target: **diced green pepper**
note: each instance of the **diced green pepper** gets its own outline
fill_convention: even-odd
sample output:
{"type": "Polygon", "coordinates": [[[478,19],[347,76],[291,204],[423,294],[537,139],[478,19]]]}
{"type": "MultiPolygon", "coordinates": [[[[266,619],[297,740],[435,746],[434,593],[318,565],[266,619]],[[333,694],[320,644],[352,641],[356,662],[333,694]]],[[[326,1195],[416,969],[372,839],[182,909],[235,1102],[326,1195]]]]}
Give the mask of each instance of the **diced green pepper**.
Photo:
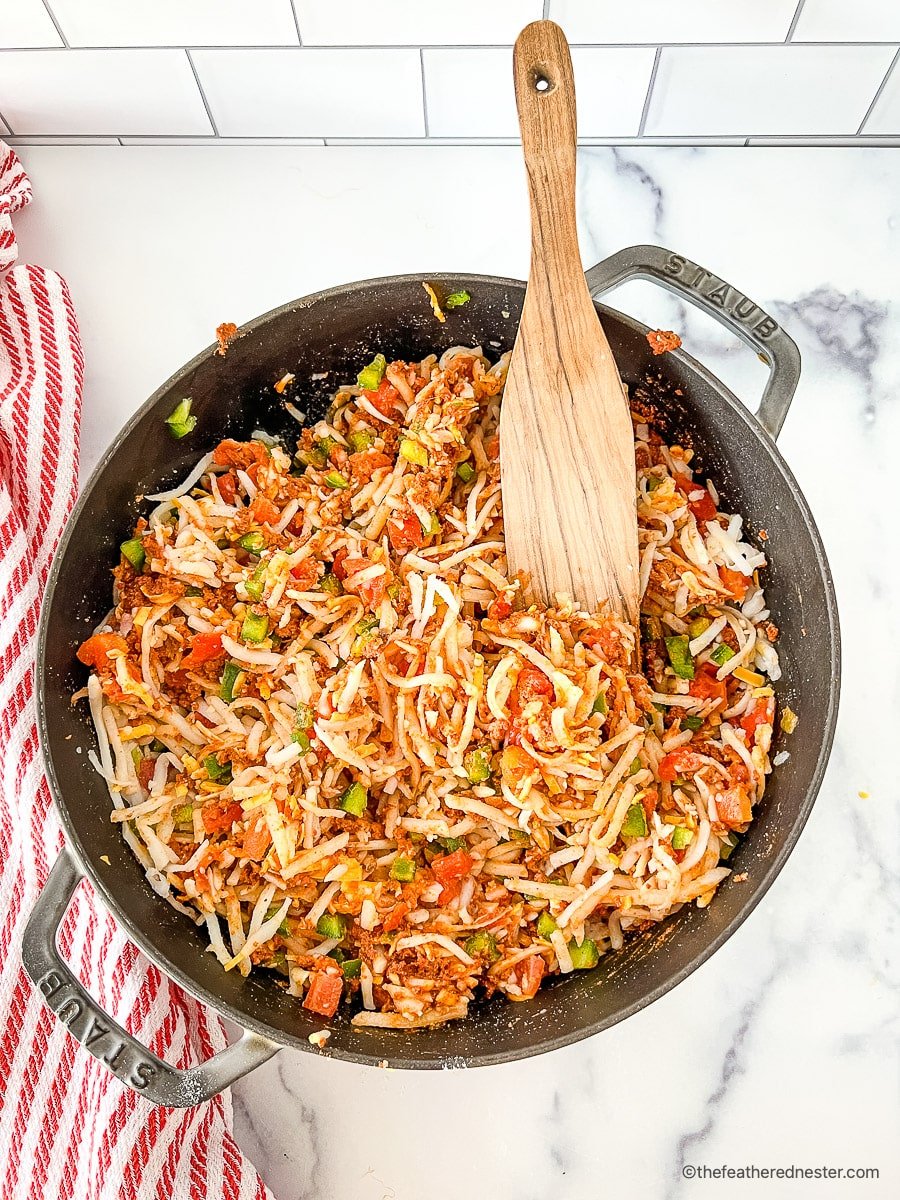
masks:
{"type": "Polygon", "coordinates": [[[491,753],[489,749],[481,747],[470,750],[464,755],[463,764],[467,776],[470,782],[474,784],[483,783],[491,777],[491,753]]]}
{"type": "Polygon", "coordinates": [[[365,391],[372,391],[377,390],[386,370],[386,360],[383,354],[377,354],[370,364],[360,371],[357,378],[358,386],[365,391]]]}
{"type": "Polygon", "coordinates": [[[131,748],[131,755],[133,764],[136,770],[138,770],[143,760],[143,757],[140,749],[136,746],[131,748]]]}
{"type": "Polygon", "coordinates": [[[662,623],[657,616],[650,615],[641,618],[643,641],[655,641],[660,639],[663,635],[662,623]]]}
{"type": "Polygon", "coordinates": [[[654,492],[659,486],[662,481],[658,476],[652,475],[647,478],[647,488],[648,492],[654,492]]]}
{"type": "Polygon", "coordinates": [[[226,784],[231,781],[232,775],[232,767],[230,762],[220,763],[215,754],[210,754],[203,759],[203,764],[208,776],[211,781],[224,783],[226,784]]]}
{"type": "Polygon", "coordinates": [[[709,628],[711,621],[705,617],[697,617],[689,623],[689,634],[691,639],[698,637],[709,628]]]}
{"type": "Polygon", "coordinates": [[[140,572],[143,568],[146,560],[146,556],[142,541],[138,536],[124,541],[120,546],[120,551],[122,555],[132,566],[136,571],[140,572]]]}
{"type": "Polygon", "coordinates": [[[729,833],[720,837],[720,859],[725,862],[730,858],[739,841],[737,835],[733,833],[729,833]]]}
{"type": "Polygon", "coordinates": [[[387,586],[386,591],[388,596],[392,601],[396,601],[400,596],[402,589],[401,583],[397,580],[392,580],[387,586]]]}
{"type": "Polygon", "coordinates": [[[391,877],[395,880],[404,883],[410,882],[414,879],[416,872],[416,865],[414,861],[406,857],[401,856],[395,859],[391,867],[390,872],[391,877]]]}
{"type": "Polygon", "coordinates": [[[694,663],[689,648],[689,640],[686,634],[664,638],[669,660],[673,670],[678,677],[689,680],[694,678],[694,663]]]}
{"type": "Polygon", "coordinates": [[[681,723],[684,728],[694,731],[698,730],[702,727],[703,721],[702,717],[691,715],[681,717],[681,723]]]}
{"type": "Polygon", "coordinates": [[[272,954],[262,965],[269,969],[278,971],[284,974],[288,974],[288,967],[286,954],[282,949],[272,954]]]}
{"type": "Polygon", "coordinates": [[[683,826],[676,826],[673,831],[671,842],[672,848],[676,850],[681,850],[686,848],[694,838],[693,831],[683,826]]]}
{"type": "Polygon", "coordinates": [[[174,438],[180,439],[193,431],[197,423],[197,417],[191,414],[192,398],[182,399],[165,422],[174,438]]]}
{"type": "Polygon", "coordinates": [[[349,446],[354,453],[359,453],[366,450],[371,447],[375,439],[375,434],[367,430],[358,430],[350,433],[347,439],[349,446]]]}
{"type": "Polygon", "coordinates": [[[405,438],[400,442],[399,452],[401,456],[411,463],[426,468],[429,464],[429,458],[427,449],[417,441],[409,438],[405,438]]]}
{"type": "Polygon", "coordinates": [[[297,705],[295,712],[295,717],[294,726],[295,730],[309,730],[314,726],[315,715],[311,706],[302,703],[297,705]]]}
{"type": "Polygon", "coordinates": [[[268,616],[258,614],[249,610],[245,614],[241,631],[241,637],[245,642],[254,643],[260,643],[265,639],[268,631],[268,616]]]}
{"type": "Polygon", "coordinates": [[[629,769],[629,777],[638,773],[642,768],[642,764],[639,757],[635,757],[629,769]]]}
{"type": "Polygon", "coordinates": [[[237,545],[242,549],[256,556],[258,556],[265,547],[266,543],[264,535],[259,531],[251,531],[239,537],[237,545]]]}
{"type": "Polygon", "coordinates": [[[713,650],[710,656],[711,660],[720,666],[724,665],[734,656],[735,652],[726,643],[721,643],[713,650]]]}
{"type": "Polygon", "coordinates": [[[606,715],[608,712],[608,706],[605,693],[601,691],[598,694],[594,702],[591,710],[592,714],[606,715]]]}
{"type": "Polygon", "coordinates": [[[464,290],[449,294],[446,298],[443,305],[444,309],[452,309],[460,307],[469,302],[471,298],[470,294],[464,290]]]}
{"type": "Polygon", "coordinates": [[[194,598],[202,596],[202,589],[193,585],[189,585],[185,591],[185,597],[194,598]]]}
{"type": "Polygon", "coordinates": [[[598,965],[599,959],[599,954],[595,941],[586,937],[579,947],[573,940],[567,945],[574,969],[579,970],[590,969],[598,965]]]}
{"type": "Polygon", "coordinates": [[[476,477],[476,471],[472,464],[468,462],[462,462],[456,466],[456,476],[465,483],[471,482],[476,477]]]}
{"type": "Polygon", "coordinates": [[[431,514],[427,525],[423,524],[423,530],[426,535],[430,537],[438,535],[441,529],[441,525],[439,517],[435,514],[431,514]]]}
{"type": "Polygon", "coordinates": [[[354,979],[359,977],[361,970],[361,959],[357,958],[355,959],[348,959],[342,962],[341,965],[345,979],[354,979]]]}
{"type": "Polygon", "coordinates": [[[646,815],[643,807],[638,801],[630,806],[627,812],[620,831],[623,836],[632,837],[646,836],[648,831],[646,815]]]}
{"type": "Polygon", "coordinates": [[[149,751],[154,754],[161,754],[166,752],[168,748],[162,741],[155,737],[149,744],[149,751]]]}
{"type": "Polygon", "coordinates": [[[332,595],[338,595],[342,593],[343,589],[341,582],[332,572],[326,572],[319,581],[319,588],[326,593],[332,595]]]}
{"type": "Polygon", "coordinates": [[[193,819],[193,806],[190,802],[177,808],[173,814],[173,819],[176,825],[184,825],[191,824],[193,819]]]}
{"type": "Polygon", "coordinates": [[[344,791],[340,799],[340,808],[352,816],[359,817],[365,811],[368,800],[367,790],[359,782],[354,782],[344,791]]]}
{"type": "Polygon", "coordinates": [[[292,732],[291,737],[292,741],[300,747],[301,757],[310,751],[311,745],[311,740],[309,735],[305,730],[295,728],[292,732]]]}
{"type": "Polygon", "coordinates": [[[317,920],[316,931],[325,938],[343,938],[346,930],[346,923],[344,917],[338,914],[333,914],[325,913],[317,920]]]}
{"type": "Polygon", "coordinates": [[[542,911],[538,918],[536,927],[539,936],[548,940],[554,932],[558,929],[558,924],[547,911],[542,911]]]}
{"type": "Polygon", "coordinates": [[[494,962],[500,957],[500,953],[495,936],[487,931],[481,930],[469,937],[464,945],[465,952],[473,957],[480,956],[487,958],[490,962],[494,962]]]}
{"type": "Polygon", "coordinates": [[[261,601],[265,587],[265,580],[267,564],[264,562],[259,562],[253,573],[248,579],[244,581],[244,588],[247,594],[254,602],[261,601]]]}
{"type": "Polygon", "coordinates": [[[527,831],[519,829],[513,829],[515,830],[510,830],[509,835],[510,840],[521,842],[531,842],[531,836],[527,831]]]}
{"type": "Polygon", "coordinates": [[[371,615],[362,618],[355,624],[354,628],[357,635],[351,647],[351,652],[355,657],[363,654],[379,627],[379,618],[371,615]]]}
{"type": "Polygon", "coordinates": [[[461,837],[441,837],[437,839],[438,842],[449,855],[461,849],[465,848],[466,844],[465,838],[461,837]]]}
{"type": "Polygon", "coordinates": [[[225,665],[221,679],[219,697],[226,702],[231,702],[234,698],[234,689],[239,677],[242,673],[242,667],[237,663],[233,661],[229,661],[225,665]]]}
{"type": "Polygon", "coordinates": [[[330,435],[316,439],[314,443],[315,450],[322,456],[324,462],[329,459],[332,448],[338,444],[337,440],[330,435]]]}
{"type": "Polygon", "coordinates": [[[346,490],[350,486],[349,482],[343,474],[335,470],[331,470],[325,474],[324,481],[331,487],[338,490],[346,490]]]}

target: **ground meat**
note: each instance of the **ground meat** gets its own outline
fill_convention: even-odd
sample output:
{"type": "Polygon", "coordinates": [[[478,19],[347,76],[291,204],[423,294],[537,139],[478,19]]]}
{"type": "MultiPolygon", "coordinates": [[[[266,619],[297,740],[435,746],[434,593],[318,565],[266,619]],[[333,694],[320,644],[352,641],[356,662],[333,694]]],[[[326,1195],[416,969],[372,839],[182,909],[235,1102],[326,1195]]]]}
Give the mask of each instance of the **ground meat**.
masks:
{"type": "Polygon", "coordinates": [[[219,325],[216,329],[216,337],[218,344],[217,354],[224,356],[230,344],[238,335],[238,326],[231,322],[226,322],[219,325]]]}
{"type": "Polygon", "coordinates": [[[671,331],[656,330],[654,331],[648,331],[646,337],[654,355],[660,355],[668,351],[677,349],[682,345],[682,341],[678,335],[671,331]]]}

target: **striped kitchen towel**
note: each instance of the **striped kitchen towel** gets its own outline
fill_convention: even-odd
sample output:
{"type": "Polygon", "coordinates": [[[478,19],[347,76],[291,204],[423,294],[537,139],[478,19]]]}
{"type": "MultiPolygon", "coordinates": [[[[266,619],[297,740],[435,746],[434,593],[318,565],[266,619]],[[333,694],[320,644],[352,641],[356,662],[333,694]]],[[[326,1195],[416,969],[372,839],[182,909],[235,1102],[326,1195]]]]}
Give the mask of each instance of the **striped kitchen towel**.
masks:
{"type": "MultiPolygon", "coordinates": [[[[35,643],[40,602],[52,555],[76,495],[83,364],[74,311],[66,283],[53,271],[17,263],[12,214],[31,201],[31,185],[15,153],[0,142],[0,747],[0,1197],[4,1200],[124,1200],[151,1198],[258,1200],[271,1196],[253,1168],[241,1155],[231,1135],[231,1101],[226,1094],[192,1110],[159,1109],[126,1088],[77,1044],[50,1013],[22,969],[19,946],[26,918],[62,844],[38,750],[35,707],[35,643]]],[[[160,1056],[181,1068],[225,1046],[222,1023],[171,983],[134,948],[83,883],[72,904],[61,934],[62,951],[100,1003],[160,1056]]]]}

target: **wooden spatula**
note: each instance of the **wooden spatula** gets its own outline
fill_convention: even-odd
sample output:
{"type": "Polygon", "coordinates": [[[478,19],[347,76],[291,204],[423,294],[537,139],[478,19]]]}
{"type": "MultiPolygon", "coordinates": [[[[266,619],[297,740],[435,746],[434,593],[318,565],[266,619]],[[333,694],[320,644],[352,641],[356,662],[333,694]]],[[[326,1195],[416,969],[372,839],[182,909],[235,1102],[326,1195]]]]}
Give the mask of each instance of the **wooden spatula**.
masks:
{"type": "Polygon", "coordinates": [[[501,477],[509,567],[526,575],[526,599],[552,605],[561,591],[592,611],[605,600],[613,611],[635,625],[639,616],[639,580],[633,431],[628,406],[615,361],[591,300],[579,254],[575,202],[576,112],[571,60],[564,34],[555,23],[544,20],[529,24],[518,37],[514,51],[515,91],[530,193],[532,248],[529,282],[502,403],[500,423],[501,477]]]}

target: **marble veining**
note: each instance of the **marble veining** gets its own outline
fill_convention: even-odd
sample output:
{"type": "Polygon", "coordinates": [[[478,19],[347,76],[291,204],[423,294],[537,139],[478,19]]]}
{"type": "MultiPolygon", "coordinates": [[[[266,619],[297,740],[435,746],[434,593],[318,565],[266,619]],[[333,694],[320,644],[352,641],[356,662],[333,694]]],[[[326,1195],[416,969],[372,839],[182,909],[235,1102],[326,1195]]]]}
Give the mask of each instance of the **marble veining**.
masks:
{"type": "MultiPolygon", "coordinates": [[[[889,501],[896,484],[900,364],[900,157],[892,150],[625,148],[581,151],[579,211],[585,265],[631,243],[658,242],[693,259],[744,291],[786,326],[801,348],[804,374],[779,444],[816,516],[831,560],[842,617],[845,681],[837,740],[821,793],[796,850],[760,906],[712,959],[656,1004],[596,1038],[538,1058],[488,1069],[411,1073],[371,1069],[286,1050],[233,1089],[236,1135],[280,1200],[589,1200],[612,1193],[681,1200],[726,1200],[755,1193],[771,1200],[816,1196],[866,1200],[900,1196],[900,964],[896,953],[900,928],[900,791],[896,767],[900,700],[897,533],[889,501]],[[732,1182],[683,1178],[682,1168],[703,1165],[878,1167],[879,1180],[732,1182]]],[[[455,269],[524,276],[529,258],[524,179],[515,147],[400,149],[46,147],[23,150],[38,200],[19,222],[24,258],[54,266],[70,279],[88,362],[83,466],[91,467],[116,429],[161,380],[206,343],[220,320],[243,321],[285,299],[342,281],[385,273],[455,269]]],[[[645,284],[629,284],[608,297],[612,305],[682,334],[686,347],[753,407],[767,370],[743,344],[678,298],[645,284]]]]}

